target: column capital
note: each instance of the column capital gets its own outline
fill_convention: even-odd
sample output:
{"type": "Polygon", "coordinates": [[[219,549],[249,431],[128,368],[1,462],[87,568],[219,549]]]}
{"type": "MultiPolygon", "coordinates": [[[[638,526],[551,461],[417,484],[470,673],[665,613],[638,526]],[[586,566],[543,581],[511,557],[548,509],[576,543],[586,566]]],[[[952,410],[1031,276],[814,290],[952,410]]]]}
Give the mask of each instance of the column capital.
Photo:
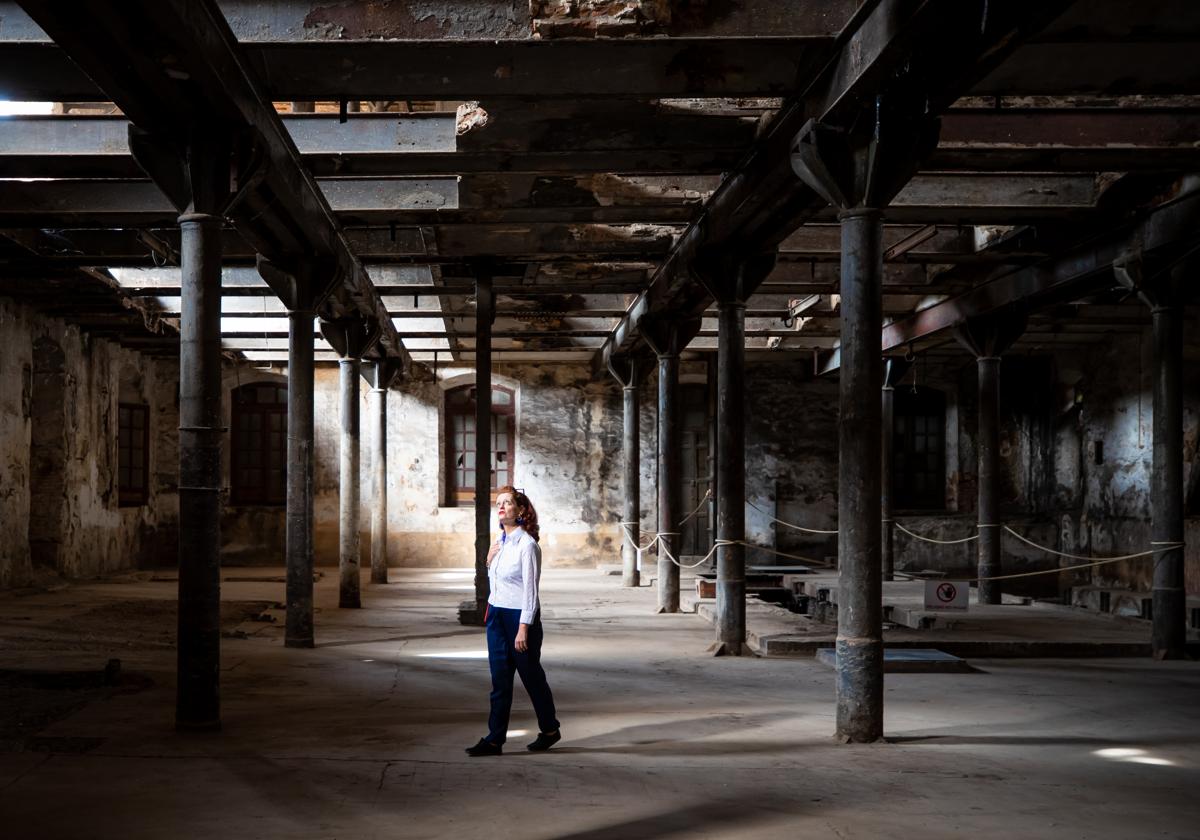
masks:
{"type": "Polygon", "coordinates": [[[647,317],[639,327],[639,331],[646,343],[660,360],[666,358],[678,358],[682,350],[698,330],[700,321],[696,318],[679,319],[659,318],[651,319],[647,317]]]}
{"type": "Polygon", "coordinates": [[[773,271],[777,260],[777,249],[748,254],[727,247],[703,249],[687,268],[691,274],[719,304],[744,303],[749,297],[773,271]]]}
{"type": "Polygon", "coordinates": [[[372,391],[386,392],[396,380],[407,375],[400,362],[391,356],[383,359],[374,359],[362,372],[362,376],[371,386],[372,391]]]}
{"type": "Polygon", "coordinates": [[[1013,306],[986,314],[965,319],[954,328],[954,336],[958,342],[978,359],[999,358],[1018,340],[1025,330],[1027,319],[1026,313],[1022,307],[1013,306]]]}
{"type": "Polygon", "coordinates": [[[260,183],[266,172],[267,159],[261,137],[249,129],[240,133],[220,125],[195,130],[185,144],[162,137],[131,124],[128,129],[128,143],[130,152],[139,165],[154,181],[180,213],[213,215],[223,217],[260,183]]]}
{"type": "Polygon", "coordinates": [[[1161,312],[1183,304],[1182,283],[1182,271],[1168,269],[1147,273],[1145,257],[1139,251],[1122,255],[1112,263],[1113,273],[1120,284],[1136,294],[1153,312],[1161,312]]]}
{"type": "Polygon", "coordinates": [[[625,357],[610,356],[607,360],[608,370],[615,380],[625,389],[637,389],[645,373],[649,369],[649,365],[643,363],[643,359],[635,355],[625,357]]]}
{"type": "Polygon", "coordinates": [[[912,367],[913,362],[901,356],[889,356],[885,355],[883,359],[883,389],[894,389],[912,367]]]}
{"type": "Polygon", "coordinates": [[[293,258],[269,259],[261,254],[256,257],[256,269],[262,278],[290,311],[315,311],[334,291],[342,278],[342,272],[336,260],[331,257],[307,257],[298,255],[293,258]]]}
{"type": "Polygon", "coordinates": [[[801,180],[842,214],[886,207],[913,174],[918,164],[937,144],[940,121],[928,116],[923,98],[904,91],[900,85],[895,93],[877,96],[869,106],[864,107],[850,130],[809,119],[791,143],[791,168],[801,180]]]}
{"type": "Polygon", "coordinates": [[[366,352],[374,346],[380,337],[381,330],[377,321],[357,314],[337,319],[322,319],[320,328],[323,336],[338,354],[342,361],[360,360],[366,352]]]}

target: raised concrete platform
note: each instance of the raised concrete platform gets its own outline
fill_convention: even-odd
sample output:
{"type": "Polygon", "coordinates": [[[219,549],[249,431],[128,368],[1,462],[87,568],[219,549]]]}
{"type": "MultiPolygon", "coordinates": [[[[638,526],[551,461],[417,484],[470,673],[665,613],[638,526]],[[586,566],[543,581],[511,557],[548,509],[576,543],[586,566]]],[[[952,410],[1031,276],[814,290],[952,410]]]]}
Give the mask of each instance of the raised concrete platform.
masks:
{"type": "MultiPolygon", "coordinates": [[[[1009,598],[1001,605],[978,605],[972,601],[968,612],[925,611],[923,581],[892,581],[883,584],[884,640],[889,649],[903,650],[935,648],[953,656],[968,658],[1031,658],[1150,657],[1150,622],[1141,619],[1095,613],[1069,607],[1009,598]]],[[[753,598],[747,604],[747,641],[752,650],[763,656],[811,657],[821,650],[833,647],[836,635],[837,574],[823,573],[788,578],[797,593],[834,605],[818,612],[828,614],[829,621],[821,621],[753,598]]],[[[682,607],[711,621],[715,620],[715,600],[696,598],[686,583],[682,583],[682,607]]]]}
{"type": "MultiPolygon", "coordinates": [[[[975,670],[963,659],[935,649],[889,649],[884,652],[884,673],[953,673],[970,672],[975,670]]],[[[815,658],[818,663],[836,669],[837,663],[837,654],[831,647],[816,651],[815,658]]]]}

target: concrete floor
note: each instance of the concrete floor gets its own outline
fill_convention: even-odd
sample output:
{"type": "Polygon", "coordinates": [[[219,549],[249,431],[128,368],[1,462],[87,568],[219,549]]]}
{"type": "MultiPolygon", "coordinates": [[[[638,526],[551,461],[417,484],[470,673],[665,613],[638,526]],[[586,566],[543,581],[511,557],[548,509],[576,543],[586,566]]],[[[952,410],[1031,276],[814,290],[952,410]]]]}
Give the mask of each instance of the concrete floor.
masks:
{"type": "MultiPolygon", "coordinates": [[[[0,753],[0,831],[4,838],[413,838],[462,836],[540,838],[774,837],[893,838],[1194,838],[1200,835],[1200,729],[1196,715],[1200,665],[1139,660],[972,660],[980,673],[888,675],[886,730],[891,743],[845,747],[832,742],[834,672],[805,659],[709,658],[710,625],[694,614],[654,615],[650,589],[623,590],[616,578],[589,571],[548,571],[543,578],[547,665],[566,739],[548,755],[525,753],[532,732],[512,733],[509,755],[470,760],[461,751],[485,732],[488,680],[482,633],[456,624],[455,607],[470,591],[469,571],[393,571],[390,586],[364,586],[364,610],[337,610],[334,574],[318,582],[318,649],[284,650],[279,625],[237,621],[261,605],[229,606],[228,622],[247,637],[223,640],[224,732],[181,736],[172,730],[174,654],[151,619],[112,620],[113,613],[155,615],[174,594],[174,582],[137,580],[76,585],[60,592],[0,596],[0,637],[6,668],[99,668],[111,655],[122,658],[126,685],[95,694],[91,701],[0,753]]],[[[241,580],[222,585],[226,600],[271,603],[283,597],[280,582],[241,580]]],[[[536,728],[526,698],[518,687],[513,730],[536,728]]]]}

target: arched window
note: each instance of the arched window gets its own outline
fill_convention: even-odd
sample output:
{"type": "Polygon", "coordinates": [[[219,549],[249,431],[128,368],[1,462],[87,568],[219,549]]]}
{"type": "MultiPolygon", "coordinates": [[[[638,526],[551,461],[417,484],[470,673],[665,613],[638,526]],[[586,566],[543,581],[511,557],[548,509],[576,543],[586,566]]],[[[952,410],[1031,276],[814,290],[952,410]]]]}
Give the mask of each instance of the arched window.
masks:
{"type": "Polygon", "coordinates": [[[903,510],[941,510],[945,508],[945,395],[936,389],[919,387],[900,386],[895,389],[893,447],[894,457],[893,480],[894,507],[903,510]]]}
{"type": "Polygon", "coordinates": [[[253,383],[232,390],[231,504],[283,505],[286,501],[286,466],[287,386],[275,383],[253,383]]]}
{"type": "MultiPolygon", "coordinates": [[[[446,391],[445,408],[445,456],[447,503],[451,506],[474,504],[476,469],[475,457],[476,435],[476,389],[474,385],[466,385],[446,391]]],[[[512,483],[515,434],[515,394],[510,388],[492,386],[491,485],[493,496],[497,488],[512,483]]]]}

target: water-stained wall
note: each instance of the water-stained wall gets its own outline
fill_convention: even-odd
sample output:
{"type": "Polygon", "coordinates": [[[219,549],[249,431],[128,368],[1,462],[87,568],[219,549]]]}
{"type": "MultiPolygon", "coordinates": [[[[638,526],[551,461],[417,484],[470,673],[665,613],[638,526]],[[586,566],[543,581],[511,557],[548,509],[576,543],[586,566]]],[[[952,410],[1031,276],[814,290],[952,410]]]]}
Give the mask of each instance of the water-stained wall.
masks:
{"type": "Polygon", "coordinates": [[[172,362],[151,359],[104,340],[97,340],[57,319],[46,318],[10,300],[0,299],[0,524],[0,587],[18,587],[57,576],[86,577],[158,563],[164,553],[173,558],[177,517],[177,366],[172,362]],[[148,499],[144,505],[119,506],[117,483],[118,449],[118,406],[121,401],[147,405],[150,438],[148,499]]]}
{"type": "MultiPolygon", "coordinates": [[[[529,496],[538,510],[546,565],[581,566],[617,562],[619,543],[622,393],[615,381],[593,379],[587,365],[496,366],[492,383],[513,389],[516,394],[516,428],[513,479],[529,496]]],[[[474,508],[447,504],[444,464],[444,395],[449,388],[474,382],[474,374],[467,368],[440,369],[436,381],[428,378],[398,383],[388,394],[388,430],[389,562],[394,565],[440,567],[473,565],[474,508]]],[[[318,563],[337,562],[338,472],[338,371],[324,368],[317,373],[316,547],[318,563]]],[[[369,552],[369,520],[366,514],[372,498],[368,468],[372,442],[367,434],[367,385],[359,386],[363,419],[363,561],[369,552]]],[[[653,476],[651,456],[643,461],[643,508],[653,511],[653,476]]]]}

